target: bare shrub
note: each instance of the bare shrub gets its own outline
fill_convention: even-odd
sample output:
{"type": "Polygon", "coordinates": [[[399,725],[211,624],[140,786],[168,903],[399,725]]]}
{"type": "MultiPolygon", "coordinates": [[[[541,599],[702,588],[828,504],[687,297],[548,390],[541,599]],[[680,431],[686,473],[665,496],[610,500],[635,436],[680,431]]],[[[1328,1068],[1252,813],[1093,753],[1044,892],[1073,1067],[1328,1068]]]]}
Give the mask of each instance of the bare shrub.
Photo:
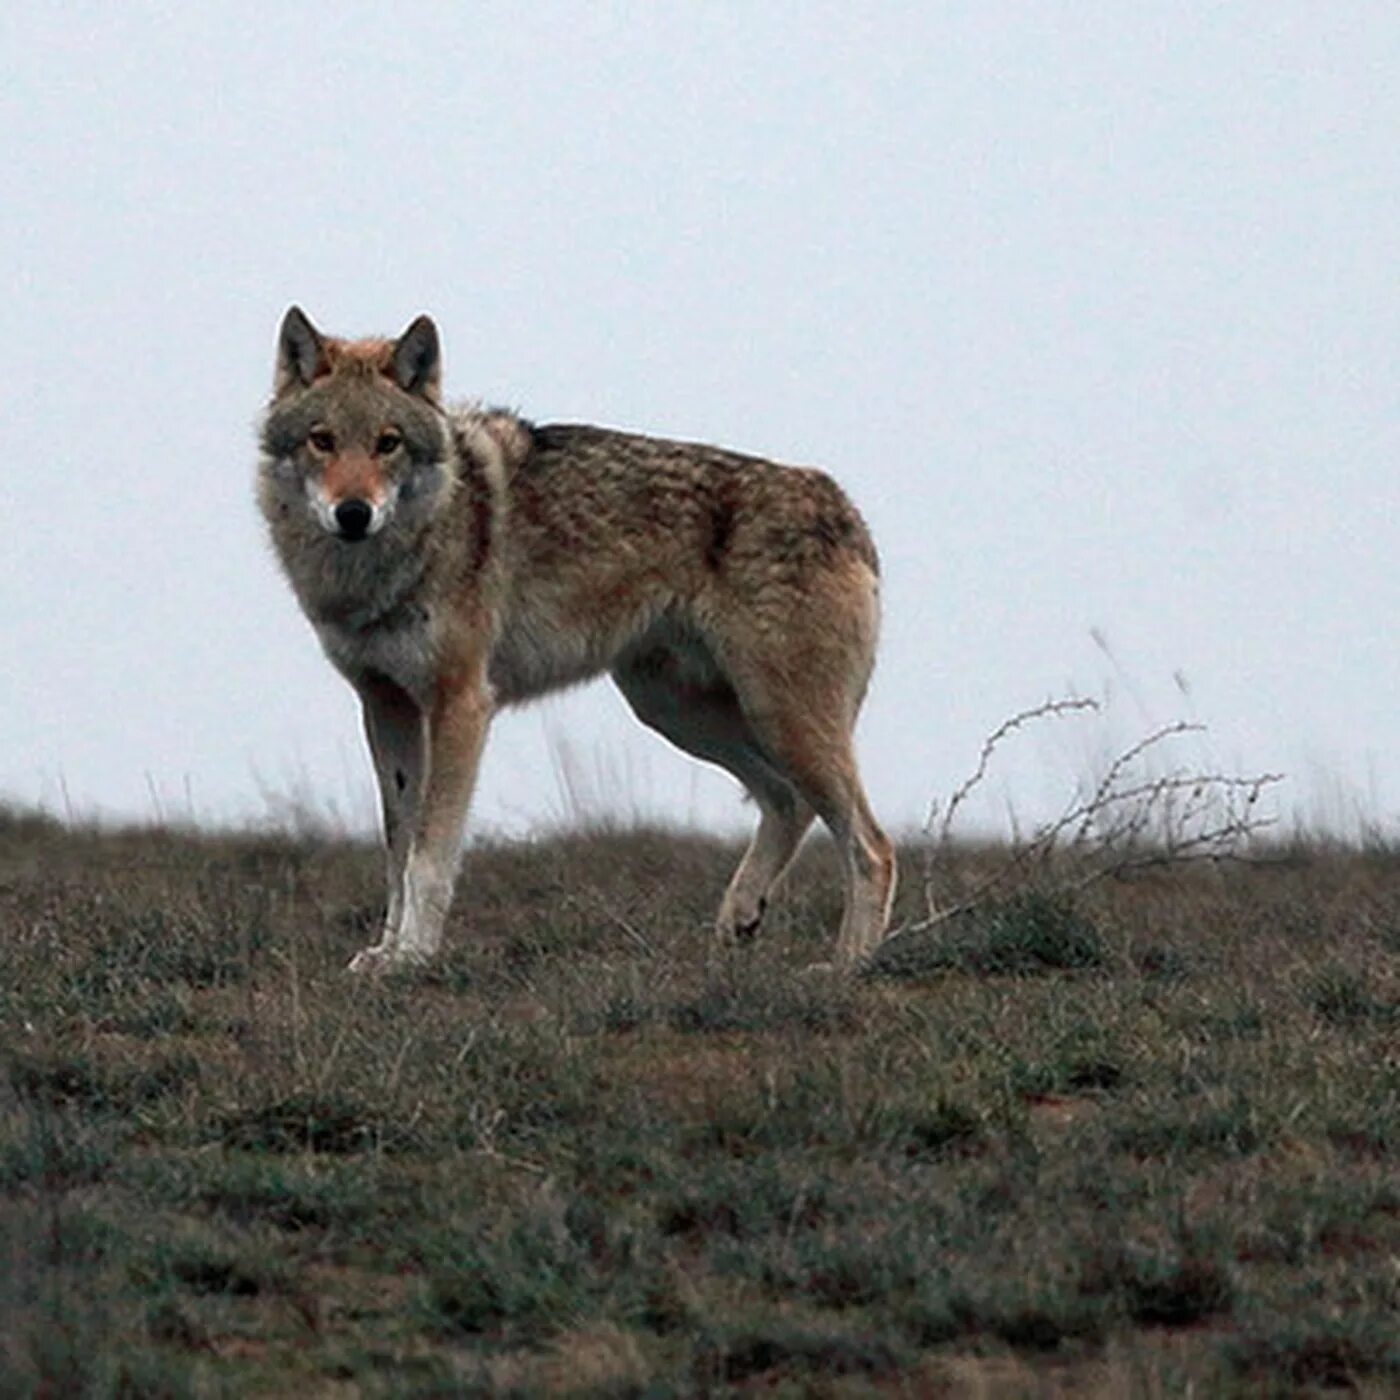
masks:
{"type": "Polygon", "coordinates": [[[1005,744],[1033,724],[1100,713],[1100,702],[1089,698],[1053,699],[1010,716],[986,737],[973,770],[945,803],[933,802],[925,826],[923,889],[926,914],[891,931],[890,939],[929,931],[958,916],[999,907],[1009,899],[1030,893],[1064,899],[1107,877],[1121,878],[1152,867],[1248,859],[1256,837],[1276,819],[1260,810],[1261,797],[1283,777],[1276,773],[1236,776],[1191,764],[1173,752],[1176,741],[1205,730],[1198,722],[1176,721],[1159,727],[1121,749],[1092,781],[1077,783],[1057,815],[1023,833],[1015,830],[989,870],[950,859],[959,818],[973,792],[981,786],[1005,744]]]}

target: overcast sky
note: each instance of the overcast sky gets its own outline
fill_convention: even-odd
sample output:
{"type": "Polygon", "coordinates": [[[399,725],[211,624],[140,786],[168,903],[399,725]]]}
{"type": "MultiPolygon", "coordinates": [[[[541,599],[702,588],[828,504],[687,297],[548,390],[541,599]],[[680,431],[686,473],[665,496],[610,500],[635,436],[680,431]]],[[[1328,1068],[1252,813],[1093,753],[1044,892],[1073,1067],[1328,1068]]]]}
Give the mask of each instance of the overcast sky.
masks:
{"type": "MultiPolygon", "coordinates": [[[[1399,489],[1400,9],[1384,4],[1071,4],[828,4],[8,5],[0,22],[0,254],[6,285],[0,355],[0,562],[5,658],[0,687],[0,793],[57,811],[241,821],[299,795],[353,823],[373,821],[372,789],[352,692],[327,666],[273,563],[252,500],[255,419],[268,391],[278,318],[293,300],[333,333],[396,332],[425,309],[439,321],[451,392],[508,404],[537,420],[584,420],[712,442],[831,470],[869,517],[886,565],[886,639],[859,741],[874,806],[892,827],[911,827],[973,767],[983,735],[1014,710],[1068,692],[1112,698],[1107,719],[1048,727],[1006,752],[987,810],[1032,815],[1118,743],[1176,717],[1208,724],[1190,759],[1225,771],[1289,773],[1280,809],[1312,821],[1395,823],[1400,809],[1399,489]]],[[[483,767],[475,826],[517,832],[583,804],[726,826],[748,821],[733,788],[640,729],[605,683],[500,718],[483,767]]]]}

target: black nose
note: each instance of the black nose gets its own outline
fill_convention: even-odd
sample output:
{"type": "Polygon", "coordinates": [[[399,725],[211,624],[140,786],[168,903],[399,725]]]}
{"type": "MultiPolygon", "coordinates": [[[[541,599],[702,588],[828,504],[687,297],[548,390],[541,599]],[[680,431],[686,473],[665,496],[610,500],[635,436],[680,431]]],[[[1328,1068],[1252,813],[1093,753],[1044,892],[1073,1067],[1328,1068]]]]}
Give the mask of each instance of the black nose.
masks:
{"type": "Polygon", "coordinates": [[[350,540],[360,540],[365,536],[373,515],[372,507],[362,499],[348,499],[335,506],[334,515],[336,523],[342,536],[350,540]]]}

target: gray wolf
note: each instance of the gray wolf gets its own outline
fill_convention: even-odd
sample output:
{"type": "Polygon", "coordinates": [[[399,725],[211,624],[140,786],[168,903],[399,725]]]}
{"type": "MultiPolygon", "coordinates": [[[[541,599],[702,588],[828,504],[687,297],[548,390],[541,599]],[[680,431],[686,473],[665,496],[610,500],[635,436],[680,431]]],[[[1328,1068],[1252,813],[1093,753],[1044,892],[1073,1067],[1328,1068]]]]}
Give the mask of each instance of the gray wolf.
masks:
{"type": "Polygon", "coordinates": [[[850,967],[883,938],[896,879],[892,844],[873,818],[858,775],[851,733],[871,675],[880,615],[877,554],[862,518],[829,476],[711,447],[580,425],[536,425],[503,410],[443,405],[439,333],[420,315],[397,340],[326,337],[294,306],[280,326],[273,394],[262,423],[258,495],[277,556],[328,657],[357,691],[382,800],[389,894],[381,938],[351,960],[355,972],[425,961],[438,951],[457,873],[463,824],[489,723],[495,710],[608,672],[639,719],[686,752],[728,770],[753,796],[760,814],[756,832],[723,897],[715,929],[722,940],[745,940],[757,931],[768,898],[815,816],[830,829],[844,864],[844,906],[835,960],[850,967]]]}

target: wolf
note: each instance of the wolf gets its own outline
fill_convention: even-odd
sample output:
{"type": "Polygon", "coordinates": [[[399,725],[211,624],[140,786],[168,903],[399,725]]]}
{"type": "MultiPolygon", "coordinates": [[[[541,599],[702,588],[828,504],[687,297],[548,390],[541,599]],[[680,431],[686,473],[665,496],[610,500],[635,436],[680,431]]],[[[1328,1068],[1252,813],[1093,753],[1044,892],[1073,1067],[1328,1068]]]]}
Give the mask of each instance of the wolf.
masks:
{"type": "Polygon", "coordinates": [[[381,938],[350,961],[352,972],[387,970],[428,960],[439,950],[459,862],[462,829],[488,727],[495,711],[608,672],[639,719],[684,751],[732,773],[758,804],[758,826],[717,911],[716,935],[725,942],[748,940],[815,816],[830,829],[844,864],[844,904],[835,963],[849,969],[885,935],[896,876],[893,845],[874,819],[858,774],[851,733],[872,672],[880,614],[878,557],[863,519],[829,476],[708,446],[583,425],[538,425],[505,410],[443,404],[440,339],[432,319],[419,315],[397,339],[340,340],[323,334],[294,306],[280,326],[273,391],[261,424],[258,497],[276,555],[328,658],[357,691],[382,803],[388,894],[381,938]]]}

